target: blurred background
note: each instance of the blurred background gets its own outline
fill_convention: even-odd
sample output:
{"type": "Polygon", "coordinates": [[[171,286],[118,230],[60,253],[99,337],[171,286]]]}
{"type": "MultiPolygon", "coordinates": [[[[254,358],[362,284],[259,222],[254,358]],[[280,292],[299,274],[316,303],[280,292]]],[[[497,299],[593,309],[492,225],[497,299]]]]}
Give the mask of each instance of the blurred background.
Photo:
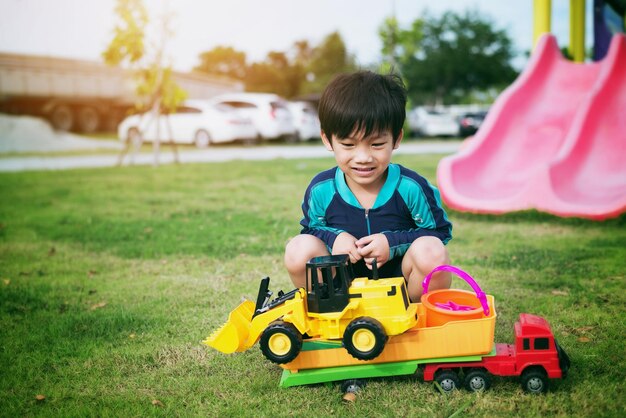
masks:
{"type": "MultiPolygon", "coordinates": [[[[130,114],[148,112],[158,102],[163,113],[174,115],[185,104],[183,119],[207,119],[204,138],[198,138],[199,129],[179,128],[190,132],[173,132],[179,142],[199,145],[236,140],[252,142],[268,139],[304,140],[317,136],[316,106],[322,89],[336,73],[364,69],[382,72],[393,70],[403,77],[410,95],[406,131],[416,136],[466,136],[475,133],[495,97],[515,79],[527,63],[533,40],[533,1],[504,2],[495,0],[442,0],[435,2],[404,0],[320,0],[313,2],[282,0],[236,0],[226,1],[106,0],[86,1],[67,0],[0,0],[0,137],[8,115],[30,115],[42,118],[56,130],[83,133],[106,132],[125,140],[132,139],[133,129],[149,139],[140,122],[121,124],[130,114]],[[290,127],[269,128],[258,112],[274,120],[282,118],[290,127]],[[244,128],[218,134],[215,119],[222,118],[222,125],[240,125],[244,128]],[[187,101],[193,100],[209,101],[214,109],[206,110],[187,101]],[[247,96],[246,92],[265,93],[273,96],[247,96]],[[246,123],[256,127],[253,135],[245,128],[246,123]],[[241,94],[227,99],[223,94],[241,94]]],[[[552,4],[552,31],[567,57],[570,2],[559,1],[552,4]]],[[[585,2],[585,33],[592,33],[594,0],[585,2]]],[[[585,44],[586,56],[591,59],[593,38],[588,34],[585,44]]],[[[622,8],[621,0],[612,1],[622,8]]]]}

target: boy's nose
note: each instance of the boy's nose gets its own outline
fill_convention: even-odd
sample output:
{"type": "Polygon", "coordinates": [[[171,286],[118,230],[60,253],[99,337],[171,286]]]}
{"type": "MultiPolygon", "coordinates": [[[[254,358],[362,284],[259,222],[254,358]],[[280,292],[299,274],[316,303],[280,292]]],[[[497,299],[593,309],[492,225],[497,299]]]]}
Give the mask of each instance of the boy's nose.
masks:
{"type": "Polygon", "coordinates": [[[369,162],[371,159],[371,155],[368,149],[366,148],[359,148],[356,153],[355,158],[354,158],[356,162],[363,162],[361,163],[369,162]]]}

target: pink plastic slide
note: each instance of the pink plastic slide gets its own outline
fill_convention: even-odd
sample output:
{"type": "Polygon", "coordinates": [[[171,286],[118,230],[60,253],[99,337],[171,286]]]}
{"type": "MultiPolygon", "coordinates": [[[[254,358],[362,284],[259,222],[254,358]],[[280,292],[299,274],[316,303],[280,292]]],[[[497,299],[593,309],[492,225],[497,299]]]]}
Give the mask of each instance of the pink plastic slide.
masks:
{"type": "Polygon", "coordinates": [[[554,37],[546,34],[540,40],[527,68],[513,84],[497,99],[479,131],[458,154],[445,158],[440,162],[437,173],[438,185],[445,203],[451,208],[462,211],[497,214],[533,208],[560,216],[572,216],[596,219],[614,217],[626,211],[626,36],[615,34],[606,58],[598,63],[581,64],[568,61],[562,57],[554,37]]]}

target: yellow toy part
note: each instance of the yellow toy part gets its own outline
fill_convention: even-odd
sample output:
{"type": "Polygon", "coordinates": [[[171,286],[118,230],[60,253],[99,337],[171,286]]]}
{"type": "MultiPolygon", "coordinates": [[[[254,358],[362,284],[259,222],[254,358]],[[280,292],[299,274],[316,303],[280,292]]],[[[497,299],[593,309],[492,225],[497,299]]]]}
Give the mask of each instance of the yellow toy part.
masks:
{"type": "Polygon", "coordinates": [[[249,328],[254,312],[255,304],[248,300],[244,300],[239,306],[232,311],[229,315],[228,321],[218,329],[211,334],[203,343],[221,352],[228,354],[246,350],[245,342],[249,333],[249,328]]]}
{"type": "Polygon", "coordinates": [[[272,294],[269,290],[269,277],[261,281],[256,304],[246,300],[230,313],[228,321],[205,341],[206,344],[224,353],[247,350],[259,340],[262,353],[273,362],[283,364],[290,362],[299,354],[304,336],[342,341],[348,353],[357,359],[368,360],[377,357],[382,351],[390,335],[399,335],[418,324],[417,304],[410,303],[405,282],[402,277],[386,279],[353,278],[348,255],[317,257],[307,264],[309,290],[295,289],[286,294],[281,292],[271,301],[272,294]]]}

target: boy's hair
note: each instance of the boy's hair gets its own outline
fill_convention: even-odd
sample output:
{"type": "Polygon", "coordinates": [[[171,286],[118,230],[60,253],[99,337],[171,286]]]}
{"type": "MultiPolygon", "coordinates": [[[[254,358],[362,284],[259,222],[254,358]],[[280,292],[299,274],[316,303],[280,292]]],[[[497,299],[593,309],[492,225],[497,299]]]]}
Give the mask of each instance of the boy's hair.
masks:
{"type": "Polygon", "coordinates": [[[373,133],[381,133],[388,130],[392,132],[394,145],[399,137],[406,117],[406,110],[407,92],[401,78],[397,75],[392,73],[385,75],[377,74],[370,71],[359,71],[353,73],[337,75],[326,87],[321,97],[318,111],[321,125],[321,129],[332,143],[332,134],[339,138],[346,138],[352,134],[364,131],[364,138],[373,133]]]}

